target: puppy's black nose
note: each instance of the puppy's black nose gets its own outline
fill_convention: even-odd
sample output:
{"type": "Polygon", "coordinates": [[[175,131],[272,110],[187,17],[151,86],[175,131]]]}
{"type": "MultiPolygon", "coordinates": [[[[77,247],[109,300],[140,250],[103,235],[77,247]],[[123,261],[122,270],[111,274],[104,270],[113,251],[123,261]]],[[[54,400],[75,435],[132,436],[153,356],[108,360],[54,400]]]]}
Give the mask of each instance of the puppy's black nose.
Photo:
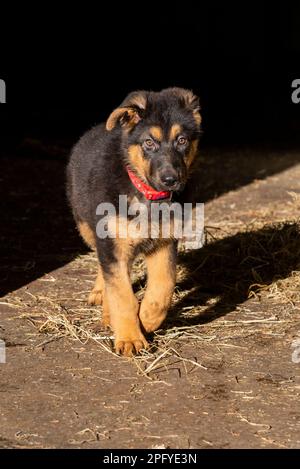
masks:
{"type": "Polygon", "coordinates": [[[167,175],[169,174],[161,176],[161,179],[164,185],[165,185],[170,188],[176,185],[178,181],[177,177],[173,175],[167,175]]]}

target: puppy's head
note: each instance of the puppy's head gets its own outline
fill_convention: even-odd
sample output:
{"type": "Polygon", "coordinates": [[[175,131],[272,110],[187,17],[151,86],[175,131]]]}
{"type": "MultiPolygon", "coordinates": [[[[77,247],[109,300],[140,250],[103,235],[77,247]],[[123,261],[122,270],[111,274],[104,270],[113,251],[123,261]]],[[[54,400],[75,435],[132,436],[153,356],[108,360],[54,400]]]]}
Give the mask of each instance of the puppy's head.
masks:
{"type": "Polygon", "coordinates": [[[106,127],[109,132],[120,125],[123,130],[123,139],[125,150],[125,158],[132,169],[151,186],[158,190],[181,191],[185,186],[190,168],[196,156],[200,131],[201,117],[199,111],[199,100],[191,91],[179,88],[170,88],[159,92],[138,91],[130,94],[125,100],[120,107],[114,110],[107,120],[106,127]]]}

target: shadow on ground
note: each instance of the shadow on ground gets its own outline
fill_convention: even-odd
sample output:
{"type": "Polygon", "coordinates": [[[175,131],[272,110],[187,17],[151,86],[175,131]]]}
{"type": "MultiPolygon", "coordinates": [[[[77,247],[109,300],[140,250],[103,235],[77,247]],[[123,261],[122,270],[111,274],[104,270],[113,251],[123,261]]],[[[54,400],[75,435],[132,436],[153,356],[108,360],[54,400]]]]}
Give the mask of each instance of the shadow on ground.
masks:
{"type": "MultiPolygon", "coordinates": [[[[66,264],[79,254],[87,252],[76,231],[65,195],[65,167],[71,144],[44,143],[26,139],[15,153],[0,158],[0,180],[1,184],[0,205],[1,209],[0,240],[0,297],[21,287],[49,272],[66,264]]],[[[270,148],[253,148],[204,149],[199,172],[195,173],[191,186],[199,201],[205,202],[228,191],[242,186],[258,178],[262,179],[268,176],[282,171],[300,162],[300,152],[296,149],[284,150],[272,152],[270,148]]],[[[209,251],[216,248],[212,245],[203,249],[199,255],[203,261],[209,251]]],[[[228,245],[229,254],[236,247],[233,239],[228,245]]],[[[250,239],[246,236],[244,240],[245,245],[250,239]]],[[[223,269],[222,276],[228,273],[223,269]]]]}
{"type": "Polygon", "coordinates": [[[168,318],[168,326],[194,325],[207,323],[232,311],[248,299],[250,293],[257,294],[263,289],[269,286],[273,281],[287,278],[295,270],[300,270],[300,229],[298,224],[294,223],[280,224],[254,231],[242,233],[211,242],[199,250],[181,254],[179,258],[179,262],[185,270],[184,278],[176,285],[180,290],[188,292],[174,307],[168,318]],[[205,311],[188,318],[181,315],[183,307],[195,307],[208,305],[205,311]],[[217,297],[217,302],[210,306],[209,301],[217,297]]]}
{"type": "Polygon", "coordinates": [[[51,271],[66,264],[79,254],[86,253],[87,249],[79,237],[74,225],[65,194],[65,157],[59,159],[42,156],[40,159],[26,156],[0,159],[0,185],[1,189],[0,204],[1,209],[0,248],[0,296],[4,295],[21,287],[51,271]]]}

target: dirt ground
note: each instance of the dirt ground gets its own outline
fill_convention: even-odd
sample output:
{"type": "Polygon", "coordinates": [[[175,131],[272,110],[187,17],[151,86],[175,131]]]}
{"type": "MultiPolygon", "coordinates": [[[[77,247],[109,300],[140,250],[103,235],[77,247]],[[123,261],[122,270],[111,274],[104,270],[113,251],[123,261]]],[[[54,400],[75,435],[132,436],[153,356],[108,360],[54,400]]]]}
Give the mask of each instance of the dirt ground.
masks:
{"type": "MultiPolygon", "coordinates": [[[[111,337],[104,331],[94,331],[102,312],[99,307],[87,307],[86,298],[95,278],[96,260],[79,239],[66,203],[64,192],[64,169],[67,146],[25,141],[18,151],[17,158],[11,159],[9,153],[1,158],[1,205],[0,337],[6,344],[6,363],[0,363],[0,448],[300,448],[300,364],[297,352],[300,342],[300,247],[299,224],[300,196],[300,153],[299,149],[241,148],[204,150],[199,181],[200,201],[205,202],[207,244],[201,250],[179,254],[178,279],[173,306],[166,324],[153,338],[153,348],[135,360],[120,358],[111,353],[111,337]]],[[[141,298],[145,287],[142,262],[138,261],[132,274],[136,293],[141,298]]]]}

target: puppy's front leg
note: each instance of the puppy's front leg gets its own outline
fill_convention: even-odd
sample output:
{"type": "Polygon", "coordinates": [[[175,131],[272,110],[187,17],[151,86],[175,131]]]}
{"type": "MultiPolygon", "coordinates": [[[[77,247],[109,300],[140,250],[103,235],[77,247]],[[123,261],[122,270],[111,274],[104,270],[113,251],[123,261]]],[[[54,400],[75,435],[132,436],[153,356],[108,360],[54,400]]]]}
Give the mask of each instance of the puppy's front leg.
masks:
{"type": "Polygon", "coordinates": [[[176,281],[176,254],[177,248],[175,242],[171,241],[166,245],[162,246],[158,251],[146,257],[147,271],[148,275],[147,280],[147,287],[144,298],[141,304],[139,316],[142,324],[146,332],[151,332],[159,328],[166,316],[171,303],[176,281]]]}
{"type": "Polygon", "coordinates": [[[111,273],[106,278],[105,289],[110,317],[110,321],[115,337],[115,346],[116,352],[130,357],[134,352],[138,353],[143,348],[147,348],[147,342],[141,331],[138,315],[138,301],[133,292],[129,276],[127,265],[121,262],[113,264],[111,273]]]}
{"type": "Polygon", "coordinates": [[[132,356],[135,352],[138,353],[142,348],[146,348],[148,344],[141,330],[138,315],[139,306],[138,301],[133,292],[129,273],[130,259],[126,256],[124,252],[119,252],[114,261],[107,266],[105,274],[105,296],[110,317],[110,323],[115,336],[115,346],[116,352],[128,356],[132,356]]]}

